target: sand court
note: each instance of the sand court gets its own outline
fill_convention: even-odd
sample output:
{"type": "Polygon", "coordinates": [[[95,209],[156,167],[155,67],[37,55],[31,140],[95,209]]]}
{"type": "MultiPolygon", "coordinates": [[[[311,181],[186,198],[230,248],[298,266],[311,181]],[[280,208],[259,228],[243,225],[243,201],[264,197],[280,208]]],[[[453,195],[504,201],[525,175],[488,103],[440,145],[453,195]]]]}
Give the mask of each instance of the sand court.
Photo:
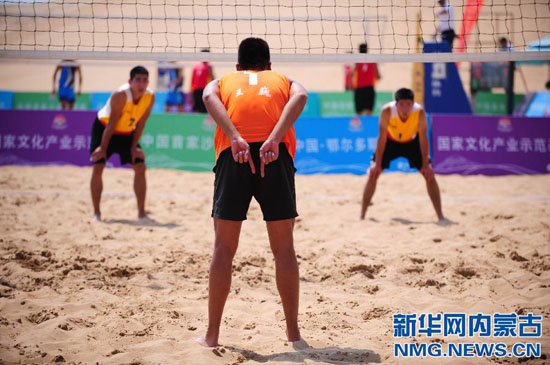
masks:
{"type": "MultiPolygon", "coordinates": [[[[4,363],[49,363],[63,360],[68,363],[135,364],[215,364],[251,363],[290,364],[407,363],[393,356],[392,315],[398,313],[530,313],[550,317],[550,175],[491,177],[438,176],[444,213],[455,224],[439,226],[420,174],[383,173],[365,222],[358,221],[361,195],[366,176],[340,175],[296,176],[299,215],[295,229],[295,246],[300,268],[300,322],[305,342],[293,346],[285,342],[285,323],[275,281],[274,264],[259,206],[254,200],[242,230],[240,244],[233,266],[233,282],[221,325],[220,348],[204,349],[193,341],[207,329],[208,272],[214,237],[211,213],[214,174],[148,169],[147,209],[152,221],[138,223],[130,169],[107,169],[104,174],[103,223],[91,222],[92,210],[89,189],[90,167],[0,167],[1,236],[0,241],[0,357],[4,363]]],[[[448,359],[423,359],[419,363],[491,364],[490,358],[448,359]]],[[[544,354],[550,343],[550,327],[545,320],[540,341],[544,354]]],[[[434,341],[423,336],[415,339],[419,342],[434,341]]],[[[543,364],[542,358],[527,364],[543,364]]],[[[517,363],[513,357],[502,363],[517,363]]]]}

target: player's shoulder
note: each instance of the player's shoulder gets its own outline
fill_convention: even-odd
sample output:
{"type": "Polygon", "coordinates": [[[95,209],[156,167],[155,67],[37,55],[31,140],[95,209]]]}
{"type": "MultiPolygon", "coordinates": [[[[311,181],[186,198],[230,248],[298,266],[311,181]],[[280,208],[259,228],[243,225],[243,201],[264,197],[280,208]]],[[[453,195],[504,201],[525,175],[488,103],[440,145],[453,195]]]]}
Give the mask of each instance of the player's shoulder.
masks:
{"type": "Polygon", "coordinates": [[[424,107],[420,104],[415,102],[413,105],[413,107],[412,111],[415,112],[419,112],[421,114],[425,114],[425,112],[424,107]]]}
{"type": "Polygon", "coordinates": [[[392,102],[388,102],[381,107],[381,113],[391,113],[391,111],[395,106],[395,101],[390,101],[392,102]]]}

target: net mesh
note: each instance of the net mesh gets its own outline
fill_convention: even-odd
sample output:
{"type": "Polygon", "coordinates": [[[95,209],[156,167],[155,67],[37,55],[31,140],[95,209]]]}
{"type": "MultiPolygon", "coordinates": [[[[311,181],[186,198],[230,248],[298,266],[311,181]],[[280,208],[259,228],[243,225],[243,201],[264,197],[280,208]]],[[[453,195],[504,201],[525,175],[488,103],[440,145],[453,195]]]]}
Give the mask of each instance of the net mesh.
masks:
{"type": "MultiPolygon", "coordinates": [[[[203,53],[201,57],[212,57],[217,54],[235,54],[241,40],[252,35],[266,39],[273,55],[344,55],[357,52],[358,44],[368,42],[369,54],[394,55],[398,57],[416,53],[417,38],[426,41],[441,40],[441,6],[434,0],[180,0],[114,0],[74,0],[40,1],[8,0],[0,2],[0,49],[5,56],[15,51],[36,52],[66,52],[75,57],[96,52],[98,58],[111,52],[162,59],[168,54],[200,54],[203,49],[209,49],[210,56],[203,53]]],[[[550,35],[550,0],[451,0],[455,33],[459,35],[466,17],[470,17],[475,5],[477,19],[459,51],[466,53],[493,53],[498,50],[500,38],[506,38],[517,52],[529,49],[529,44],[550,35]]]]}

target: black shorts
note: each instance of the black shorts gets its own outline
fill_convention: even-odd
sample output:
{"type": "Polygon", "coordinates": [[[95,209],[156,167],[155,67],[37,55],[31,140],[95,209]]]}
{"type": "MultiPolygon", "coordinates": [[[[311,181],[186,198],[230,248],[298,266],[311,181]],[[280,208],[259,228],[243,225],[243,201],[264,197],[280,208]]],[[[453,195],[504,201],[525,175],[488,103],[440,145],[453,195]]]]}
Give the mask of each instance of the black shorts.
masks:
{"type": "Polygon", "coordinates": [[[206,113],[207,111],[202,98],[204,89],[197,89],[193,91],[193,111],[196,112],[202,113],[206,113]]]}
{"type": "MultiPolygon", "coordinates": [[[[133,133],[128,135],[114,134],[112,136],[109,143],[106,155],[106,159],[101,159],[93,163],[95,164],[105,164],[108,159],[115,153],[119,154],[121,164],[131,163],[131,147],[133,139],[133,133]]],[[[105,126],[96,118],[92,126],[90,146],[90,156],[95,150],[95,149],[101,145],[102,138],[105,126]]],[[[136,158],[135,163],[143,163],[144,159],[136,158]]],[[[141,148],[140,144],[136,145],[141,148]]]]}
{"type": "Polygon", "coordinates": [[[355,109],[357,113],[361,112],[365,110],[369,110],[372,111],[374,106],[375,96],[374,86],[368,86],[366,87],[357,88],[354,93],[355,105],[355,109]]]}
{"type": "Polygon", "coordinates": [[[249,163],[240,164],[234,161],[230,147],[221,152],[213,170],[215,174],[214,191],[212,218],[236,221],[246,220],[246,216],[252,196],[259,202],[265,221],[274,221],[294,218],[298,216],[296,208],[296,199],[294,175],[296,171],[292,159],[283,143],[279,144],[279,156],[277,160],[265,166],[265,177],[260,177],[260,167],[259,150],[262,142],[249,144],[255,167],[257,173],[253,174],[249,163]]]}
{"type": "Polygon", "coordinates": [[[441,33],[442,40],[450,44],[452,50],[453,46],[453,42],[456,37],[456,35],[453,29],[449,29],[444,31],[441,33]]]}
{"type": "MultiPolygon", "coordinates": [[[[382,168],[385,169],[389,168],[390,162],[399,157],[404,157],[408,160],[410,168],[417,168],[419,171],[422,167],[422,159],[421,152],[418,135],[411,141],[406,143],[402,143],[396,142],[388,138],[385,147],[382,160],[382,168]]],[[[375,161],[375,155],[373,155],[372,160],[375,161]]]]}

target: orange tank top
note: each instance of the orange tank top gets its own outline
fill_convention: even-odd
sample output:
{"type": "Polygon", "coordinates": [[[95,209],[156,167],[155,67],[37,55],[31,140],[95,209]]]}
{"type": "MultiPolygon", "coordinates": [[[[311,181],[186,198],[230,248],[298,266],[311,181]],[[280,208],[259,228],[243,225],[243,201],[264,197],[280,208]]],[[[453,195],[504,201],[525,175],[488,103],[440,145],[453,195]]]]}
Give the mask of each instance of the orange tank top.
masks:
{"type": "MultiPolygon", "coordinates": [[[[219,82],[221,98],[231,120],[242,137],[249,143],[266,141],[278,121],[285,106],[289,99],[290,85],[288,78],[275,72],[266,70],[267,71],[239,71],[223,76],[219,82]]],[[[218,126],[215,132],[214,141],[217,159],[222,151],[230,147],[229,139],[218,126]]],[[[296,150],[296,137],[294,127],[291,126],[281,141],[286,145],[290,155],[294,158],[296,150]]]]}

